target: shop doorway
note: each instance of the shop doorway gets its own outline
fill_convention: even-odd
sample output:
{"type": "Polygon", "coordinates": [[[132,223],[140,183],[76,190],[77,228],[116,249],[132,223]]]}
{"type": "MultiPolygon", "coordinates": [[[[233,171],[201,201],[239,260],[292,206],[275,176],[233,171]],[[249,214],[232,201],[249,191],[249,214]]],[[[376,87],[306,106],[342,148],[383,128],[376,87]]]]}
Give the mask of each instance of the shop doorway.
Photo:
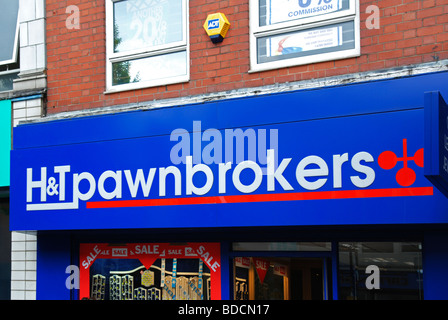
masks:
{"type": "Polygon", "coordinates": [[[329,296],[331,281],[329,278],[330,273],[329,259],[325,258],[264,257],[236,257],[234,260],[234,298],[237,300],[327,300],[329,296]]]}
{"type": "Polygon", "coordinates": [[[323,259],[297,259],[291,262],[290,289],[290,300],[324,300],[324,296],[323,259]]]}

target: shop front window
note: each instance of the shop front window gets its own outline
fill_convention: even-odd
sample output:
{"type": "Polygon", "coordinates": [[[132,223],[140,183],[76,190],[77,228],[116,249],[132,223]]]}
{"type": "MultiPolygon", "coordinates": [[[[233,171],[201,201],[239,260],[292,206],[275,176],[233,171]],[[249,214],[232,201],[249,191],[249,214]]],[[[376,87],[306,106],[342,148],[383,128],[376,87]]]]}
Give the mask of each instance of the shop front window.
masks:
{"type": "Polygon", "coordinates": [[[238,300],[323,300],[330,299],[332,294],[331,261],[330,257],[332,248],[331,242],[233,242],[232,247],[234,252],[233,267],[234,282],[233,299],[238,300]]]}
{"type": "Polygon", "coordinates": [[[81,286],[80,298],[96,300],[218,300],[221,293],[219,244],[203,243],[171,244],[163,243],[115,245],[111,244],[81,244],[81,286]]]}
{"type": "Polygon", "coordinates": [[[423,299],[423,278],[421,243],[417,242],[343,242],[339,244],[339,299],[344,300],[368,300],[423,299]]]}

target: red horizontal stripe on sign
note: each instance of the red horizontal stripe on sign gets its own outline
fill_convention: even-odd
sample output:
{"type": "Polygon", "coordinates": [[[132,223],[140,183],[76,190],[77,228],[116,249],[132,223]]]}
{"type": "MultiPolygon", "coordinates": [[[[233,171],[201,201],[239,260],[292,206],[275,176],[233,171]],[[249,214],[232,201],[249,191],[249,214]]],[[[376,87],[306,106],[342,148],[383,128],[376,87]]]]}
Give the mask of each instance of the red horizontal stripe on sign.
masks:
{"type": "Polygon", "coordinates": [[[178,198],[156,199],[126,200],[103,201],[95,202],[86,202],[87,209],[104,208],[143,207],[148,206],[196,205],[201,204],[238,203],[262,202],[285,201],[315,200],[336,199],[372,198],[383,197],[423,196],[433,195],[433,187],[417,187],[413,188],[372,189],[347,190],[287,193],[258,194],[200,197],[188,197],[178,198]]]}

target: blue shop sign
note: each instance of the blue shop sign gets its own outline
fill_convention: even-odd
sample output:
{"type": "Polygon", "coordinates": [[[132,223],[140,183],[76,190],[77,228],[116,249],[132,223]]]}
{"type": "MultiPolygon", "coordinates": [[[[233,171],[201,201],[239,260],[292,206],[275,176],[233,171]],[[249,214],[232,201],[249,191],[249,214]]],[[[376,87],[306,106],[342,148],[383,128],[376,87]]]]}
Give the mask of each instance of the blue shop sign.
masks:
{"type": "MultiPolygon", "coordinates": [[[[260,226],[448,223],[448,201],[423,175],[424,140],[423,104],[410,109],[404,102],[414,103],[416,97],[405,100],[392,112],[379,112],[385,106],[390,107],[386,96],[379,102],[377,112],[349,114],[350,108],[364,100],[335,99],[335,93],[340,97],[361,96],[360,91],[371,95],[385,85],[389,88],[406,80],[396,80],[389,83],[376,83],[239,99],[151,111],[140,111],[20,126],[15,133],[17,146],[12,153],[11,212],[11,230],[97,229],[260,226]],[[289,121],[274,121],[279,109],[283,110],[289,121]],[[316,108],[323,114],[300,119],[312,108],[316,108]],[[52,135],[45,143],[34,137],[48,137],[51,131],[52,135]],[[243,120],[237,116],[245,113],[254,115],[243,120]],[[332,117],[335,110],[347,116],[332,117]],[[307,105],[307,101],[315,101],[314,105],[307,105]]],[[[407,84],[420,86],[435,79],[420,80],[407,84]]],[[[408,88],[397,86],[397,94],[407,94],[408,88]]]]}
{"type": "Polygon", "coordinates": [[[440,92],[436,91],[434,92],[429,92],[425,94],[425,166],[424,175],[444,194],[448,197],[448,107],[440,92]]]}

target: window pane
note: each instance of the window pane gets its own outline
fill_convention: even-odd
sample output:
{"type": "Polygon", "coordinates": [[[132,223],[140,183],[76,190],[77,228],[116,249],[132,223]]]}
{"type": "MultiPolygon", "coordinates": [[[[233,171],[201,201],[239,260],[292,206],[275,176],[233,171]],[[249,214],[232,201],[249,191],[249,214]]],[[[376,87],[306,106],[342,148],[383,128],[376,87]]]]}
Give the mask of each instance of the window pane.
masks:
{"type": "Polygon", "coordinates": [[[308,29],[304,31],[294,32],[278,35],[266,37],[257,38],[257,47],[258,63],[263,63],[313,55],[345,50],[355,49],[355,41],[354,22],[350,21],[345,23],[335,24],[318,28],[308,29]]]}
{"type": "Polygon", "coordinates": [[[287,0],[259,0],[259,22],[260,26],[270,25],[278,23],[322,15],[322,19],[325,19],[326,14],[349,9],[349,0],[293,0],[295,1],[287,0]]]}
{"type": "Polygon", "coordinates": [[[148,270],[138,259],[98,259],[92,265],[90,269],[90,298],[94,300],[171,300],[175,299],[182,300],[209,300],[210,276],[210,269],[199,259],[157,259],[148,270]]]}
{"type": "Polygon", "coordinates": [[[7,61],[13,60],[15,56],[16,52],[14,51],[16,43],[17,37],[16,38],[18,23],[17,25],[18,16],[19,0],[0,0],[0,30],[2,30],[1,34],[0,59],[0,63],[7,61]]]}
{"type": "Polygon", "coordinates": [[[17,78],[18,78],[18,74],[19,72],[18,71],[14,73],[8,73],[1,75],[0,76],[0,92],[2,91],[6,91],[13,90],[13,80],[17,78]]]}
{"type": "Polygon", "coordinates": [[[220,248],[219,243],[182,243],[82,243],[79,248],[80,262],[84,267],[80,269],[79,292],[80,299],[105,300],[217,300],[221,298],[221,271],[220,248]]]}
{"type": "Polygon", "coordinates": [[[167,44],[183,40],[183,19],[182,0],[129,0],[114,2],[114,52],[121,52],[138,49],[148,48],[148,47],[167,44]]]}
{"type": "Polygon", "coordinates": [[[339,243],[339,298],[343,300],[376,300],[409,299],[423,299],[422,275],[423,277],[422,262],[421,243],[415,242],[351,242],[351,243],[339,243]],[[366,272],[367,266],[373,266],[377,267],[379,277],[375,280],[371,271],[366,272]],[[380,288],[371,287],[376,282],[380,288]]]}
{"type": "Polygon", "coordinates": [[[187,73],[187,64],[186,59],[187,55],[185,51],[145,58],[137,59],[114,63],[112,65],[113,81],[113,85],[144,82],[159,79],[165,79],[188,74],[187,73]]]}

